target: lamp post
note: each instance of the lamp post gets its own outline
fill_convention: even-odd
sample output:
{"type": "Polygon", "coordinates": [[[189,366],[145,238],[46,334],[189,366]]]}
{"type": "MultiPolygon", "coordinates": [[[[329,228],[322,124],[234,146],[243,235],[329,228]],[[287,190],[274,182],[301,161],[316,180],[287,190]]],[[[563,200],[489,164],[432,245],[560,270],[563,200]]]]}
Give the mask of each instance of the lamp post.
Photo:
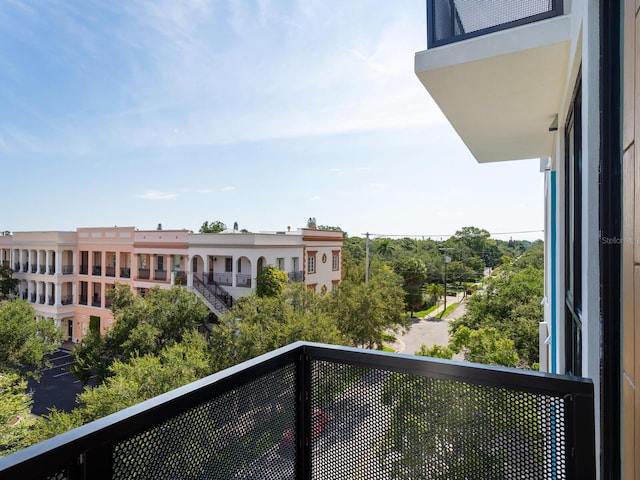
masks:
{"type": "Polygon", "coordinates": [[[444,304],[443,315],[447,308],[447,264],[451,262],[451,257],[445,255],[444,260],[444,304]]]}

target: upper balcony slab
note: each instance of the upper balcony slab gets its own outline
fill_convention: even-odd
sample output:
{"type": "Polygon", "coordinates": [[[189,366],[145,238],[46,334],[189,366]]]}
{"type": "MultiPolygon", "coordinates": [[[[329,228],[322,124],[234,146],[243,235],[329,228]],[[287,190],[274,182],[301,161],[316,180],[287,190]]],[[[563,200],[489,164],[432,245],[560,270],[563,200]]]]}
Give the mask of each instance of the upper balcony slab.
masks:
{"type": "Polygon", "coordinates": [[[480,163],[551,156],[555,134],[549,130],[559,109],[566,86],[570,48],[571,29],[569,15],[564,15],[429,49],[415,54],[415,73],[474,156],[480,163]]]}

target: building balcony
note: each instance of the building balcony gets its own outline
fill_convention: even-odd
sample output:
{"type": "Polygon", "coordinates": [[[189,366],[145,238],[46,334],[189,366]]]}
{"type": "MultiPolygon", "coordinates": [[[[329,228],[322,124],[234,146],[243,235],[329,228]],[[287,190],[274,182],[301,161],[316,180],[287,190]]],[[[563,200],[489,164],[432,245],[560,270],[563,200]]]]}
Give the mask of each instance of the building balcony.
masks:
{"type": "Polygon", "coordinates": [[[43,304],[43,306],[46,302],[45,301],[45,295],[42,295],[42,294],[38,296],[38,302],[39,304],[43,304]]]}
{"type": "Polygon", "coordinates": [[[79,272],[79,273],[83,275],[87,275],[88,273],[88,265],[80,265],[79,272]]]}
{"type": "Polygon", "coordinates": [[[294,283],[299,282],[304,282],[304,272],[302,271],[291,271],[293,272],[288,272],[288,275],[289,281],[294,283]]]}
{"type": "Polygon", "coordinates": [[[149,280],[150,278],[150,269],[138,269],[138,279],[145,280],[149,280]]]}
{"type": "Polygon", "coordinates": [[[52,297],[50,297],[47,302],[48,305],[53,306],[55,303],[55,299],[52,297]]]}
{"type": "Polygon", "coordinates": [[[209,273],[204,276],[209,281],[206,283],[211,284],[216,283],[220,285],[227,286],[232,286],[232,272],[226,272],[224,273],[209,273]]]}
{"type": "Polygon", "coordinates": [[[44,265],[40,265],[39,268],[39,273],[42,274],[46,274],[46,266],[44,265]]]}
{"type": "Polygon", "coordinates": [[[14,269],[13,267],[14,272],[19,272],[20,270],[20,266],[22,265],[18,262],[14,263],[14,269]]]}
{"type": "Polygon", "coordinates": [[[87,295],[83,295],[81,294],[79,298],[79,304],[82,305],[88,305],[88,297],[87,295]]]}
{"type": "Polygon", "coordinates": [[[95,276],[101,276],[102,274],[102,266],[100,265],[94,265],[92,268],[92,275],[95,276]]]}
{"type": "Polygon", "coordinates": [[[61,298],[61,304],[64,305],[69,305],[73,303],[73,299],[72,295],[63,295],[61,298]]]}
{"type": "Polygon", "coordinates": [[[55,275],[56,272],[55,265],[49,265],[48,270],[48,274],[51,275],[55,275]]]}
{"type": "Polygon", "coordinates": [[[101,297],[97,296],[94,296],[92,300],[92,306],[95,307],[101,307],[101,297]]]}
{"type": "Polygon", "coordinates": [[[154,280],[161,281],[166,281],[167,279],[167,271],[165,270],[154,270],[154,280]]]}
{"type": "Polygon", "coordinates": [[[37,267],[38,266],[34,264],[32,265],[31,266],[31,272],[32,274],[36,274],[38,270],[37,267]]]}
{"type": "Polygon", "coordinates": [[[108,277],[115,277],[116,268],[112,266],[106,266],[105,269],[105,276],[108,277]]]}
{"type": "Polygon", "coordinates": [[[120,270],[120,278],[130,278],[130,268],[128,267],[121,267],[120,270]]]}
{"type": "Polygon", "coordinates": [[[3,260],[2,262],[2,266],[8,268],[10,266],[10,262],[7,260],[3,260]]]}
{"type": "Polygon", "coordinates": [[[250,288],[251,286],[251,275],[249,274],[236,274],[236,286],[239,287],[245,287],[250,288]]]}
{"type": "Polygon", "coordinates": [[[311,478],[568,478],[595,479],[594,398],[591,380],[519,370],[298,342],[231,368],[0,459],[0,478],[218,478],[222,479],[311,478]]]}
{"type": "Polygon", "coordinates": [[[74,265],[63,265],[62,268],[62,274],[64,275],[68,275],[73,274],[74,269],[73,266],[74,265]]]}
{"type": "Polygon", "coordinates": [[[571,27],[569,15],[564,14],[562,0],[535,0],[526,2],[474,2],[459,0],[428,0],[427,17],[429,49],[415,54],[415,73],[478,162],[489,162],[551,156],[554,136],[553,127],[567,80],[570,49],[571,27]]]}
{"type": "Polygon", "coordinates": [[[27,300],[29,295],[28,296],[28,291],[27,293],[26,291],[22,293],[22,298],[23,300],[27,300]]]}

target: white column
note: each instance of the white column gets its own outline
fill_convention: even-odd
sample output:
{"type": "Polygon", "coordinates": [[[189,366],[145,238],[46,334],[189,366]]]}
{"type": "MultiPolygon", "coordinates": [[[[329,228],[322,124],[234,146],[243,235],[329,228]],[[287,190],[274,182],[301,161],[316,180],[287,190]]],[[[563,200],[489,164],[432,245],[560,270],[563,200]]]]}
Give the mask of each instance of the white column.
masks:
{"type": "Polygon", "coordinates": [[[55,289],[55,302],[55,306],[60,306],[63,304],[61,303],[62,297],[62,284],[58,283],[56,283],[54,287],[55,289]]]}
{"type": "Polygon", "coordinates": [[[51,255],[52,251],[49,249],[47,249],[46,252],[46,258],[45,271],[50,274],[49,270],[51,263],[51,255]]]}
{"type": "Polygon", "coordinates": [[[77,261],[78,255],[77,251],[72,251],[72,261],[73,271],[75,274],[79,273],[78,260],[77,261]]]}
{"type": "Polygon", "coordinates": [[[232,282],[231,282],[233,287],[236,287],[237,283],[237,259],[234,257],[232,257],[232,282]]]}
{"type": "Polygon", "coordinates": [[[58,277],[58,275],[62,275],[62,263],[63,251],[59,250],[56,251],[55,260],[55,273],[58,277]]]}
{"type": "MultiPolygon", "coordinates": [[[[258,259],[251,259],[251,278],[250,280],[251,284],[251,288],[254,289],[256,288],[256,281],[258,273],[258,266],[259,256],[258,259]]],[[[264,269],[264,264],[263,267],[264,269]]]]}

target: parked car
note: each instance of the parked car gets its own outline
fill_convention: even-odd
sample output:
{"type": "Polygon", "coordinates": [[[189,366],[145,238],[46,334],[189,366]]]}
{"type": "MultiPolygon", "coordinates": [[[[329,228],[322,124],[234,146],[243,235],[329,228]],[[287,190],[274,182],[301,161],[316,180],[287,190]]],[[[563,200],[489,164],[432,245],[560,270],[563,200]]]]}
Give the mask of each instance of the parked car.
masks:
{"type": "MultiPolygon", "coordinates": [[[[312,411],[311,422],[312,427],[311,434],[311,438],[315,440],[317,438],[322,434],[325,428],[328,418],[327,414],[320,409],[316,408],[312,411]]],[[[295,433],[294,429],[289,428],[284,431],[283,436],[279,444],[280,449],[289,450],[293,450],[295,447],[295,433]]]]}

